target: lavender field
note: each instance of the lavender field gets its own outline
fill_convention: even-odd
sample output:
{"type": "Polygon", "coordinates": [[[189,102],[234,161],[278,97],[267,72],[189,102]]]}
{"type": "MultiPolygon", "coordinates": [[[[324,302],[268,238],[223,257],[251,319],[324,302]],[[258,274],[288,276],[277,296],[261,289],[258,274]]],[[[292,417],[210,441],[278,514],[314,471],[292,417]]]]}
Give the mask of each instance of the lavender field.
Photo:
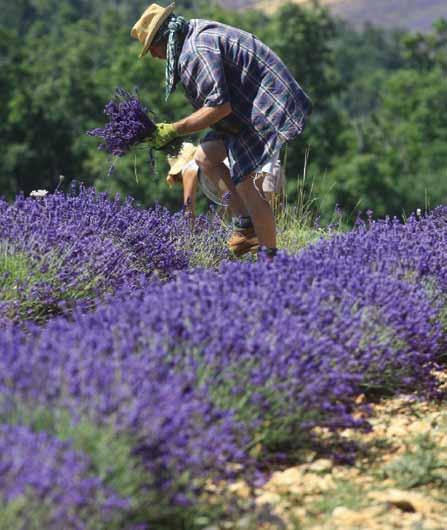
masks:
{"type": "Polygon", "coordinates": [[[335,462],[348,463],[356,460],[359,448],[339,436],[346,429],[370,432],[370,403],[388,397],[410,394],[434,401],[444,398],[437,373],[445,367],[447,344],[447,208],[440,207],[422,216],[412,216],[404,223],[396,219],[359,218],[353,231],[333,232],[298,252],[281,251],[275,260],[234,260],[223,248],[227,230],[215,221],[201,217],[192,229],[190,219],[159,207],[146,211],[130,200],[112,199],[90,188],[75,194],[54,193],[41,197],[17,197],[14,203],[0,202],[0,529],[11,530],[150,530],[222,528],[243,528],[235,523],[243,518],[247,528],[263,528],[251,498],[237,499],[225,487],[243,479],[252,489],[268,480],[274,468],[299,463],[300,451],[311,446],[335,462]],[[217,500],[206,493],[217,488],[221,494],[217,500]]]}

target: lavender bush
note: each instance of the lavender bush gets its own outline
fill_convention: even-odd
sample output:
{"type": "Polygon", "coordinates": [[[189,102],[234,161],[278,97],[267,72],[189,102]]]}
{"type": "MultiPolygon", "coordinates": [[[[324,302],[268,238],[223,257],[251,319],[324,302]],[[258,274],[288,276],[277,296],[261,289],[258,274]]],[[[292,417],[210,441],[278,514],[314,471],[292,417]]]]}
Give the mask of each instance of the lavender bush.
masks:
{"type": "MultiPolygon", "coordinates": [[[[29,327],[26,334],[14,327],[3,335],[1,367],[11,364],[8,377],[1,378],[0,389],[2,417],[4,421],[35,426],[36,411],[67,411],[74,422],[74,432],[68,433],[71,438],[83,440],[76,431],[85,432],[81,424],[86,420],[97,428],[89,439],[98,439],[98,433],[112,428],[115,440],[131,440],[130,461],[124,472],[128,473],[136,464],[145,470],[145,474],[134,486],[131,506],[140,508],[134,518],[161,522],[168,512],[171,521],[179,506],[187,507],[193,504],[206,481],[232,477],[233,469],[229,464],[248,463],[243,450],[248,440],[244,440],[244,432],[231,411],[219,409],[210,399],[208,388],[204,385],[199,386],[195,373],[181,373],[167,361],[167,353],[163,350],[150,350],[142,347],[139,353],[132,348],[139,348],[130,342],[126,345],[117,329],[115,345],[113,336],[107,333],[103,336],[103,326],[94,319],[78,327],[62,319],[55,319],[45,328],[29,327]],[[58,344],[65,343],[64,353],[58,348],[58,344]]],[[[116,476],[116,463],[122,450],[122,444],[107,443],[106,448],[108,453],[107,473],[116,476]]],[[[67,428],[59,426],[60,417],[55,413],[51,423],[51,431],[60,436],[67,428]]],[[[93,443],[85,444],[88,451],[92,451],[93,443]]]]}
{"type": "Polygon", "coordinates": [[[188,256],[176,239],[181,221],[177,216],[175,220],[167,210],[159,206],[149,210],[140,209],[130,198],[123,202],[118,196],[111,200],[104,194],[98,194],[92,189],[81,189],[78,196],[69,196],[59,193],[35,199],[18,196],[13,204],[0,200],[0,289],[2,293],[0,305],[0,320],[7,318],[28,318],[41,319],[68,309],[74,301],[81,300],[86,308],[93,304],[98,296],[105,292],[111,292],[123,285],[136,286],[141,276],[165,278],[188,265],[188,256]]]}
{"type": "Polygon", "coordinates": [[[78,195],[50,194],[35,199],[18,196],[13,204],[0,200],[0,322],[9,319],[28,319],[43,320],[52,315],[70,310],[74,303],[82,303],[85,310],[93,306],[98,296],[127,284],[133,288],[145,277],[167,279],[176,271],[195,265],[216,267],[223,260],[231,257],[225,242],[229,232],[215,215],[199,216],[193,226],[184,212],[173,214],[159,206],[146,210],[140,208],[129,198],[123,202],[118,195],[112,199],[91,189],[81,188],[78,195]]]}
{"type": "Polygon", "coordinates": [[[84,454],[74,450],[69,443],[61,441],[45,433],[36,433],[25,427],[0,424],[0,519],[1,527],[10,530],[36,530],[44,528],[48,530],[78,530],[116,528],[125,528],[122,516],[130,507],[130,503],[105,487],[98,477],[90,476],[89,469],[89,460],[84,454]]]}
{"type": "Polygon", "coordinates": [[[176,214],[173,217],[177,230],[176,236],[178,241],[178,245],[186,251],[189,257],[189,268],[196,268],[201,267],[211,269],[217,269],[223,261],[230,260],[234,258],[227,245],[227,241],[231,233],[231,228],[224,223],[216,210],[211,208],[206,214],[196,216],[193,222],[187,211],[183,211],[176,214]]]}
{"type": "Polygon", "coordinates": [[[163,518],[167,528],[175,506],[187,506],[197,502],[207,482],[231,477],[238,468],[253,476],[255,461],[295,449],[316,436],[316,427],[335,432],[346,427],[369,429],[364,410],[355,398],[361,393],[377,396],[414,391],[431,397],[441,396],[433,371],[445,355],[446,262],[447,252],[447,211],[441,207],[422,219],[411,217],[405,225],[395,220],[359,221],[356,230],[316,243],[294,257],[281,252],[273,262],[244,263],[224,261],[218,270],[189,270],[180,267],[168,282],[152,282],[139,276],[139,282],[125,281],[90,313],[76,307],[69,321],[59,316],[43,326],[28,325],[23,330],[8,324],[0,333],[0,395],[4,404],[3,421],[33,426],[33,410],[66,411],[77,426],[85,418],[99,429],[110,429],[120,439],[131,440],[131,457],[146,470],[146,497],[162,499],[163,513],[147,514],[159,529],[163,518]],[[17,406],[31,412],[12,415],[17,406]]]}

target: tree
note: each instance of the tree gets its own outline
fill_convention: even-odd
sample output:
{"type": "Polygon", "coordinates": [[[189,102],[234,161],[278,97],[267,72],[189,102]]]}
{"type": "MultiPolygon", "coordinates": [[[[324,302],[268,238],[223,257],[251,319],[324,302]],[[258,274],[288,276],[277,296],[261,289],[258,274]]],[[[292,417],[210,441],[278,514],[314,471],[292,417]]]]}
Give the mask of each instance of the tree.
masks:
{"type": "Polygon", "coordinates": [[[423,71],[430,70],[435,67],[440,67],[446,74],[447,68],[447,19],[441,19],[434,23],[432,32],[428,34],[417,33],[407,35],[404,40],[405,49],[405,55],[410,65],[413,67],[423,71]]]}
{"type": "MultiPolygon", "coordinates": [[[[295,4],[288,4],[278,11],[273,17],[264,34],[264,39],[278,54],[286,64],[313,101],[313,112],[309,119],[304,135],[290,145],[287,157],[287,175],[290,182],[303,173],[306,148],[310,145],[310,172],[319,179],[331,167],[334,156],[345,150],[346,146],[340,133],[346,127],[346,117],[337,100],[341,89],[339,77],[334,67],[334,56],[331,44],[336,34],[336,26],[328,11],[323,8],[305,8],[295,4]]],[[[295,196],[291,190],[291,200],[295,196]]]]}
{"type": "Polygon", "coordinates": [[[436,68],[422,75],[414,69],[400,70],[394,74],[384,83],[378,109],[363,125],[359,134],[351,138],[351,150],[336,161],[336,166],[329,176],[333,185],[328,194],[345,209],[352,211],[360,201],[360,209],[373,209],[377,215],[407,213],[427,205],[434,206],[447,202],[447,196],[447,117],[443,109],[447,108],[447,87],[444,74],[440,69],[436,68]]]}
{"type": "Polygon", "coordinates": [[[15,69],[14,89],[10,94],[6,119],[9,143],[9,164],[5,170],[17,183],[17,187],[27,193],[37,185],[53,190],[59,179],[59,175],[67,173],[71,177],[80,173],[82,152],[77,141],[84,129],[88,116],[96,113],[99,106],[99,100],[96,92],[93,73],[98,57],[93,50],[98,49],[98,40],[95,27],[92,23],[85,22],[77,24],[75,29],[65,31],[63,40],[52,34],[36,37],[28,33],[19,52],[20,67],[15,69]]]}
{"type": "Polygon", "coordinates": [[[17,190],[16,182],[11,173],[16,158],[24,155],[23,150],[16,140],[9,121],[9,116],[10,112],[9,103],[21,76],[21,69],[15,66],[22,61],[19,50],[20,46],[20,41],[14,32],[6,30],[0,29],[0,98],[2,102],[0,106],[0,195],[5,196],[12,196],[17,190]]]}
{"type": "Polygon", "coordinates": [[[378,107],[383,80],[392,72],[407,65],[404,55],[403,35],[402,31],[394,31],[384,30],[367,24],[361,32],[352,29],[346,22],[337,21],[337,30],[332,46],[334,53],[334,67],[339,73],[342,90],[339,98],[343,108],[347,111],[351,119],[358,119],[368,115],[378,107]]]}

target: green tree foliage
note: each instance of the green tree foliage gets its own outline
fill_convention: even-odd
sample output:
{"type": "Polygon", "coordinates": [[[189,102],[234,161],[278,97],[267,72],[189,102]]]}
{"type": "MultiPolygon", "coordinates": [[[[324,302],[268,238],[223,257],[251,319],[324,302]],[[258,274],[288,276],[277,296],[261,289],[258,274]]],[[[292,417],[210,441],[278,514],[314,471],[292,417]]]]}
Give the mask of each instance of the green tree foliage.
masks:
{"type": "Polygon", "coordinates": [[[447,19],[441,19],[434,24],[434,31],[428,35],[420,33],[405,35],[404,44],[406,48],[405,55],[411,65],[420,70],[425,71],[437,67],[443,69],[445,74],[447,71],[447,19]]]}
{"type": "Polygon", "coordinates": [[[304,151],[310,146],[310,159],[312,172],[319,176],[332,166],[333,157],[347,148],[340,133],[346,125],[346,118],[338,100],[342,87],[339,74],[335,68],[335,58],[331,44],[336,35],[336,26],[328,11],[323,8],[308,9],[295,4],[288,4],[283,7],[271,21],[265,32],[265,39],[284,61],[313,101],[313,111],[304,135],[290,145],[287,158],[287,171],[292,181],[304,171],[304,151]]]}
{"type": "MultiPolygon", "coordinates": [[[[336,201],[349,213],[370,208],[378,215],[408,213],[417,208],[432,207],[447,201],[447,182],[446,177],[447,151],[445,145],[447,126],[443,109],[447,105],[444,60],[446,49],[446,21],[439,20],[431,34],[385,33],[369,27],[361,34],[346,32],[339,35],[343,41],[348,37],[358,45],[346,47],[351,59],[344,70],[351,78],[351,82],[346,84],[343,97],[355,98],[354,105],[344,104],[350,115],[350,126],[343,131],[349,149],[336,158],[333,171],[329,173],[322,190],[323,210],[330,211],[336,201]],[[368,35],[370,40],[368,50],[363,50],[359,37],[368,40],[368,35]],[[390,49],[390,45],[393,41],[397,44],[390,49]]],[[[345,55],[340,48],[337,54],[338,64],[345,55]]]]}
{"type": "MultiPolygon", "coordinates": [[[[310,147],[309,170],[324,198],[320,206],[330,215],[336,202],[348,210],[371,207],[377,214],[398,212],[421,206],[427,196],[433,206],[446,200],[445,181],[447,126],[444,119],[447,52],[447,21],[439,21],[430,35],[383,31],[369,26],[361,33],[332,18],[328,11],[317,6],[307,8],[294,4],[286,5],[271,17],[256,11],[232,12],[216,7],[217,2],[177,1],[178,12],[192,18],[199,17],[219,20],[254,33],[278,53],[313,100],[314,110],[304,134],[287,148],[287,170],[291,201],[296,197],[296,180],[303,172],[306,148],[310,147]]],[[[159,201],[174,207],[180,205],[180,190],[169,190],[164,183],[167,166],[164,156],[156,154],[155,172],[148,163],[146,150],[139,150],[118,160],[113,175],[107,175],[110,162],[103,152],[97,151],[98,140],[85,135],[86,130],[104,125],[103,109],[117,86],[131,90],[137,86],[141,98],[161,122],[178,120],[192,111],[180,86],[167,103],[164,98],[164,62],[138,58],[140,45],[129,36],[130,28],[147,5],[144,0],[15,0],[0,0],[0,172],[0,194],[11,197],[20,189],[26,193],[37,188],[55,189],[61,173],[66,177],[64,185],[69,187],[72,180],[94,183],[99,189],[133,195],[145,206],[159,201]]],[[[197,135],[187,140],[198,141],[197,135]]]]}
{"type": "Polygon", "coordinates": [[[439,69],[434,69],[422,75],[415,69],[402,69],[392,75],[383,83],[378,108],[370,117],[351,132],[350,151],[338,159],[335,170],[331,174],[332,189],[327,195],[350,211],[358,207],[364,210],[370,208],[378,215],[408,213],[413,210],[443,203],[447,200],[447,117],[443,109],[447,108],[447,86],[443,72],[439,69]]]}
{"type": "Polygon", "coordinates": [[[0,106],[0,165],[1,169],[0,178],[0,184],[2,193],[10,196],[17,191],[17,184],[13,176],[13,172],[16,156],[20,156],[21,146],[15,141],[14,132],[9,122],[10,104],[16,87],[20,80],[21,67],[16,66],[21,64],[21,55],[19,50],[19,40],[12,31],[0,29],[0,99],[2,103],[0,106]]]}
{"type": "Polygon", "coordinates": [[[387,31],[367,24],[362,32],[354,31],[346,22],[337,21],[336,35],[332,42],[332,46],[334,57],[334,67],[338,73],[342,89],[339,99],[343,108],[348,112],[351,118],[361,118],[367,116],[373,111],[377,109],[383,79],[390,73],[406,66],[406,61],[403,55],[405,47],[402,41],[404,35],[399,31],[387,31]]]}
{"type": "Polygon", "coordinates": [[[52,189],[57,182],[61,173],[67,172],[71,176],[81,173],[83,152],[80,139],[85,129],[89,116],[97,115],[102,102],[96,89],[96,82],[94,78],[96,65],[101,59],[96,52],[100,39],[92,22],[81,21],[74,27],[67,27],[62,40],[53,33],[37,36],[28,33],[20,50],[21,60],[20,69],[17,73],[14,89],[10,96],[6,121],[12,150],[8,148],[11,159],[9,171],[15,178],[19,189],[28,191],[37,180],[43,186],[52,189]]]}

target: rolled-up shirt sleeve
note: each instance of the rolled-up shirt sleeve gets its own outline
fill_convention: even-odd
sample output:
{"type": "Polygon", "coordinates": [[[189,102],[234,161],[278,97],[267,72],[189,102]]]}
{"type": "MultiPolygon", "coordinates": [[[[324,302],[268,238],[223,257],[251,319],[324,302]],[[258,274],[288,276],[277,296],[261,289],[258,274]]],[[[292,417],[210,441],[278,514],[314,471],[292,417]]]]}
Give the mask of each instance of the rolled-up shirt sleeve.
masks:
{"type": "Polygon", "coordinates": [[[218,39],[207,35],[206,42],[197,43],[194,47],[194,54],[184,66],[181,79],[186,91],[195,101],[199,106],[206,107],[215,107],[221,105],[230,101],[230,97],[225,72],[224,65],[218,39]]]}

